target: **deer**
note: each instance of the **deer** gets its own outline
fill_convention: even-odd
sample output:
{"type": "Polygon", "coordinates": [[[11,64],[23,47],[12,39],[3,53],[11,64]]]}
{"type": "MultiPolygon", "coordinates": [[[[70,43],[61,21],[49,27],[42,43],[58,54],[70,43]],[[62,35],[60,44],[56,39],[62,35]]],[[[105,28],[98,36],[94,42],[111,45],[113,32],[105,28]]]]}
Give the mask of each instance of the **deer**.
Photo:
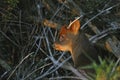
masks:
{"type": "Polygon", "coordinates": [[[85,34],[80,28],[81,26],[80,27],[80,22],[77,18],[77,20],[74,20],[72,24],[70,24],[67,26],[68,25],[63,25],[60,30],[58,36],[58,37],[55,41],[53,45],[55,49],[55,50],[62,51],[66,51],[70,52],[70,53],[72,57],[73,62],[75,67],[88,65],[89,64],[94,60],[98,60],[99,52],[95,46],[95,45],[90,42],[88,38],[85,34]]]}

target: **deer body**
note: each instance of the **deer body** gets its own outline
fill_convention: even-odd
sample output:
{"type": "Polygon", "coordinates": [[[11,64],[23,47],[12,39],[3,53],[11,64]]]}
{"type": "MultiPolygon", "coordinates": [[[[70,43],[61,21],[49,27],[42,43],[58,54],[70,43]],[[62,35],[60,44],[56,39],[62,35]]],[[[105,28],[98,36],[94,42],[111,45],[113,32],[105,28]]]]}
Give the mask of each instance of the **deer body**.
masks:
{"type": "Polygon", "coordinates": [[[88,39],[83,32],[79,32],[80,27],[80,23],[79,20],[76,20],[70,27],[69,25],[69,29],[67,26],[63,26],[60,31],[59,34],[58,40],[56,40],[54,44],[54,48],[57,50],[65,51],[69,51],[70,52],[75,66],[85,65],[91,62],[90,58],[88,57],[91,57],[91,59],[96,59],[98,55],[97,51],[94,46],[90,43],[88,39]]]}

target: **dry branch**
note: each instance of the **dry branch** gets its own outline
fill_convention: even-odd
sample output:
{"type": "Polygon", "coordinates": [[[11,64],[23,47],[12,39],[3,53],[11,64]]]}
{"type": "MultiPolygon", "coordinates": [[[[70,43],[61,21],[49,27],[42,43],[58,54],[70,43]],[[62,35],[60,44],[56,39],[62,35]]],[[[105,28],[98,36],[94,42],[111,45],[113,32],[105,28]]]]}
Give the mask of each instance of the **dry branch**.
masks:
{"type": "Polygon", "coordinates": [[[43,21],[43,25],[51,28],[60,29],[61,25],[49,20],[45,19],[43,21]]]}

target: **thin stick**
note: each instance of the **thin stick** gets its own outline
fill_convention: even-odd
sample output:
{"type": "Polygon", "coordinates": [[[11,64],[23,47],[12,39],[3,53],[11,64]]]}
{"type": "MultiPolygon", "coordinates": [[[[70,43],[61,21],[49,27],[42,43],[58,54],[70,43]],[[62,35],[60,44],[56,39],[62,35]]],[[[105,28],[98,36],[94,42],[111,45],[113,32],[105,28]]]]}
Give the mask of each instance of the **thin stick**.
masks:
{"type": "Polygon", "coordinates": [[[78,17],[73,21],[71,22],[67,28],[68,30],[72,24],[79,19],[81,18],[79,17],[78,17]]]}
{"type": "Polygon", "coordinates": [[[24,61],[31,55],[33,54],[33,52],[24,57],[21,61],[15,68],[11,73],[7,79],[8,80],[10,80],[11,77],[18,68],[23,62],[24,61]]]}

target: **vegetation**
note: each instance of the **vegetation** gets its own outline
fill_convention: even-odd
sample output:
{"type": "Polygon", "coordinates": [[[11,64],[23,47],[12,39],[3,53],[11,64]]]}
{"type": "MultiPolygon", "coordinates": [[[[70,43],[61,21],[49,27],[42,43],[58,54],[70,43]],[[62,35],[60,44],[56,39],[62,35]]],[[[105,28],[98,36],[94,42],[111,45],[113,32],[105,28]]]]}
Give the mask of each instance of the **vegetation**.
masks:
{"type": "Polygon", "coordinates": [[[119,64],[120,62],[120,36],[119,38],[120,30],[120,0],[0,0],[0,80],[4,79],[11,80],[35,80],[48,79],[52,80],[57,79],[63,80],[64,79],[69,80],[67,79],[98,80],[119,80],[120,78],[120,68],[119,64]],[[70,56],[67,52],[59,52],[54,50],[52,45],[57,37],[57,34],[58,30],[56,29],[50,28],[52,27],[57,28],[55,27],[60,27],[59,25],[69,24],[70,21],[74,20],[74,18],[80,16],[81,26],[82,31],[84,31],[88,37],[91,42],[96,44],[101,47],[107,51],[109,51],[109,53],[103,52],[102,53],[106,55],[107,54],[111,57],[102,58],[104,59],[100,58],[99,59],[100,64],[96,63],[96,61],[94,61],[92,65],[90,65],[86,66],[86,69],[91,68],[95,70],[95,73],[92,73],[88,74],[85,72],[80,70],[83,68],[75,68],[73,67],[73,63],[70,56]],[[47,24],[44,22],[47,21],[47,24]]]}

